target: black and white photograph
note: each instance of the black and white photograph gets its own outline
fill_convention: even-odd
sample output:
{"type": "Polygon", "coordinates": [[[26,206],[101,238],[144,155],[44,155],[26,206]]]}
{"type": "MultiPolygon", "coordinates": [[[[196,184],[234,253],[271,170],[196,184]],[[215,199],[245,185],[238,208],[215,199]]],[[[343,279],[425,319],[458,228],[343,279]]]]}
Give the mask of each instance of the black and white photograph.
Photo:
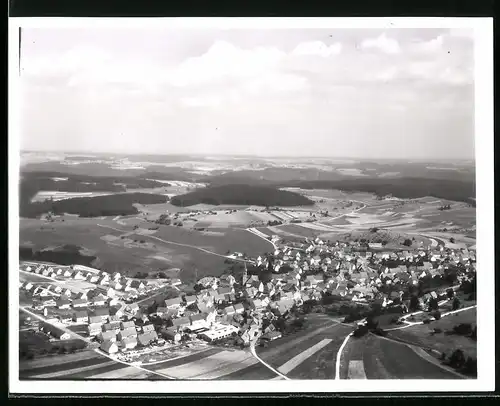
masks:
{"type": "Polygon", "coordinates": [[[9,329],[11,390],[47,392],[124,391],[142,392],[233,391],[324,392],[494,390],[493,115],[492,20],[483,18],[331,19],[212,18],[196,19],[18,19],[11,19],[9,37],[9,329]]]}

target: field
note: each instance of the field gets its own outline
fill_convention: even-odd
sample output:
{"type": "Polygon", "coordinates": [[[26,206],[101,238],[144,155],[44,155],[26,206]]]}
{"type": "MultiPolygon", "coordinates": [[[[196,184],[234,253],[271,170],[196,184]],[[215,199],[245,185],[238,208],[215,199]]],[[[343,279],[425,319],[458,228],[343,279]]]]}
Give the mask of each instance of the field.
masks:
{"type": "Polygon", "coordinates": [[[385,339],[371,334],[358,338],[350,338],[342,353],[340,367],[340,373],[341,379],[456,379],[458,376],[447,370],[443,369],[421,354],[419,354],[407,345],[385,339]]]}
{"type": "Polygon", "coordinates": [[[354,328],[339,324],[322,315],[313,314],[308,316],[304,330],[285,336],[272,342],[265,348],[257,347],[256,351],[260,358],[292,379],[335,379],[335,357],[344,339],[354,328]]]}
{"type": "MultiPolygon", "coordinates": [[[[92,265],[112,272],[118,270],[132,276],[139,272],[152,272],[174,268],[182,268],[181,277],[191,277],[192,268],[196,267],[200,277],[204,275],[221,275],[226,267],[223,256],[228,252],[242,252],[252,256],[257,256],[271,249],[271,244],[245,230],[233,229],[214,229],[210,234],[172,226],[160,226],[157,231],[147,229],[155,225],[142,221],[131,222],[127,219],[106,219],[74,219],[64,222],[44,223],[38,219],[38,224],[32,220],[25,222],[23,218],[20,223],[20,246],[27,245],[36,250],[45,249],[56,249],[67,244],[71,244],[86,250],[86,254],[97,257],[92,265]],[[133,228],[141,224],[145,228],[133,228]]],[[[38,277],[34,279],[47,280],[38,277]]]]}
{"type": "Polygon", "coordinates": [[[454,326],[463,323],[467,323],[476,324],[476,308],[444,317],[427,325],[418,325],[403,329],[389,332],[389,337],[393,337],[425,348],[429,348],[441,352],[451,353],[454,349],[461,349],[469,356],[476,358],[477,354],[477,343],[470,338],[458,335],[447,335],[443,333],[448,330],[452,330],[454,326]],[[437,328],[441,329],[442,333],[431,334],[432,331],[437,328]]]}

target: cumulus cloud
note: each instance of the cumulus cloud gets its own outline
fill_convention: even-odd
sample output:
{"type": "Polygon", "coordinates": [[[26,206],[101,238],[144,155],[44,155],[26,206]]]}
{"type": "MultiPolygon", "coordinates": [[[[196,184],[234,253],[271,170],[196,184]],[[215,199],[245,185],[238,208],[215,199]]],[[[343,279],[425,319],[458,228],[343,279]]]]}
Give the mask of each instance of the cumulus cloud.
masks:
{"type": "Polygon", "coordinates": [[[179,65],[171,74],[171,84],[178,86],[185,86],[218,80],[227,77],[245,78],[258,76],[276,67],[280,61],[287,55],[284,52],[272,47],[259,47],[250,50],[246,50],[239,48],[228,42],[222,41],[216,41],[205,54],[198,57],[190,58],[179,65]]]}
{"type": "Polygon", "coordinates": [[[443,35],[439,35],[439,36],[429,41],[425,41],[419,42],[414,45],[414,47],[416,51],[425,52],[436,52],[441,50],[444,42],[443,35]]]}
{"type": "Polygon", "coordinates": [[[363,40],[360,47],[367,49],[378,49],[383,52],[389,54],[395,54],[400,52],[400,47],[398,41],[394,39],[387,37],[385,33],[382,33],[379,37],[375,38],[371,38],[363,40]]]}
{"type": "Polygon", "coordinates": [[[328,57],[340,54],[342,50],[342,43],[336,43],[328,46],[324,43],[320,41],[311,41],[309,42],[303,42],[298,44],[291,54],[295,56],[315,56],[328,57]]]}

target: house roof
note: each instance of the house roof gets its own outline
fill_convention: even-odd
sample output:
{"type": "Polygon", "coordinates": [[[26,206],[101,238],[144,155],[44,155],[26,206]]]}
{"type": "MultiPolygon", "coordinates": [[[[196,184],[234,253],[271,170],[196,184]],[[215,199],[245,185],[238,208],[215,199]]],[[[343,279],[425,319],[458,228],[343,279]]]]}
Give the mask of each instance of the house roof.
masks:
{"type": "Polygon", "coordinates": [[[113,338],[116,338],[116,332],[115,334],[114,330],[109,330],[107,331],[103,331],[101,334],[102,339],[105,340],[109,340],[113,338]]]}
{"type": "Polygon", "coordinates": [[[136,327],[129,327],[120,331],[121,338],[122,337],[137,336],[137,332],[135,328],[136,327]]]}
{"type": "Polygon", "coordinates": [[[87,317],[88,317],[88,315],[87,311],[77,311],[73,313],[76,318],[87,317]]]}
{"type": "Polygon", "coordinates": [[[189,325],[190,323],[190,321],[188,317],[179,317],[181,318],[173,319],[172,322],[174,326],[178,326],[189,325]]]}
{"type": "Polygon", "coordinates": [[[109,316],[109,310],[105,308],[96,308],[93,313],[96,316],[109,316]]]}
{"type": "Polygon", "coordinates": [[[110,341],[105,341],[101,344],[100,348],[105,351],[108,352],[114,345],[116,348],[116,344],[110,341]]]}
{"type": "Polygon", "coordinates": [[[176,297],[176,298],[167,299],[165,300],[165,304],[167,307],[171,305],[176,305],[176,304],[180,305],[181,303],[181,299],[180,297],[176,297]]]}

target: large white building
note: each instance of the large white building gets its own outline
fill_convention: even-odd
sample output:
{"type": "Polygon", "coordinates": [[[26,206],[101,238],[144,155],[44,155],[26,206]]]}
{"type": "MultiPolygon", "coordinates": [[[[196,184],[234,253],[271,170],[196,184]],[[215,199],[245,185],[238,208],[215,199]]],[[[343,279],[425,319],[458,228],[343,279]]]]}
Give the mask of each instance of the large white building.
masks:
{"type": "Polygon", "coordinates": [[[229,337],[234,333],[238,333],[238,328],[232,325],[214,324],[211,329],[204,332],[200,334],[200,338],[202,338],[210,342],[218,340],[229,337]]]}

